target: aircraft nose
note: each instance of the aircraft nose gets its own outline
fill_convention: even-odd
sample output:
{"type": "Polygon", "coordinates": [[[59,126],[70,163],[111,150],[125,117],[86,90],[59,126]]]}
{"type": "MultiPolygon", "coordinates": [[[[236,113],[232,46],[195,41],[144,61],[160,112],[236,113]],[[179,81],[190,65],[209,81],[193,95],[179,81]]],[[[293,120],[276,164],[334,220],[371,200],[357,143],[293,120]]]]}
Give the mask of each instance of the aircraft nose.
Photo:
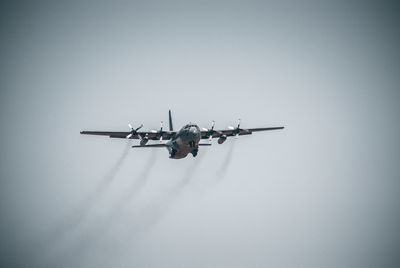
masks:
{"type": "Polygon", "coordinates": [[[191,127],[190,130],[190,132],[194,134],[195,135],[197,135],[198,131],[198,129],[194,127],[191,127]]]}
{"type": "Polygon", "coordinates": [[[198,136],[199,133],[197,128],[193,127],[192,126],[189,130],[190,135],[191,139],[192,139],[198,136]]]}

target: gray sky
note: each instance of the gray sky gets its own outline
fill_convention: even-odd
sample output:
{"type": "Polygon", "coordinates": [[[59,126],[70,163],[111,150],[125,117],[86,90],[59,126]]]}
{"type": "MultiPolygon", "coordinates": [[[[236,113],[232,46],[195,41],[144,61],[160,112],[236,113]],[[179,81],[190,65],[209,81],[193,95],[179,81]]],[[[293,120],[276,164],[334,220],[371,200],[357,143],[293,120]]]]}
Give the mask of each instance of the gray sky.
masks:
{"type": "Polygon", "coordinates": [[[0,120],[1,125],[0,198],[0,265],[7,267],[376,267],[398,267],[400,186],[399,67],[399,6],[383,1],[275,1],[122,1],[73,3],[64,1],[1,3],[0,120]],[[158,128],[160,120],[167,122],[168,109],[172,110],[175,129],[191,121],[207,128],[214,119],[218,128],[224,128],[242,118],[242,127],[285,126],[285,131],[261,133],[201,149],[197,158],[170,160],[166,150],[129,149],[128,141],[79,135],[80,130],[128,130],[127,123],[144,124],[144,129],[158,128]]]}

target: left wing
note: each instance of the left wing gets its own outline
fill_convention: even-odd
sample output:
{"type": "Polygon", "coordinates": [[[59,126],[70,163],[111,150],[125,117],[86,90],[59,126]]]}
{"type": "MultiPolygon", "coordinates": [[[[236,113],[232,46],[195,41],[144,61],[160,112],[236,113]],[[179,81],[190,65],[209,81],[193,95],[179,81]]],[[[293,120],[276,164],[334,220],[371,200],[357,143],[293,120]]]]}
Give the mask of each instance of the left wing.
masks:
{"type": "Polygon", "coordinates": [[[172,138],[176,133],[175,131],[153,131],[145,132],[147,131],[133,132],[121,132],[99,131],[81,131],[80,134],[89,135],[95,135],[108,136],[111,138],[120,138],[137,139],[141,139],[145,137],[146,137],[150,140],[157,140],[161,138],[161,136],[163,140],[168,140],[172,138]]]}

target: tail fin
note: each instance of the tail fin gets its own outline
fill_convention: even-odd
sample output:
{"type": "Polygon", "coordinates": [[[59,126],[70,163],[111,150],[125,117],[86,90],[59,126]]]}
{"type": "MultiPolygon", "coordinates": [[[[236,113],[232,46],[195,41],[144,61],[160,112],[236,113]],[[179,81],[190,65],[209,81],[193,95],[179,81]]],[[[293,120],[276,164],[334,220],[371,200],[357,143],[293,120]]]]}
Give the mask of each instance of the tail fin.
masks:
{"type": "Polygon", "coordinates": [[[172,131],[173,131],[173,125],[172,121],[171,110],[169,110],[169,130],[172,131]]]}

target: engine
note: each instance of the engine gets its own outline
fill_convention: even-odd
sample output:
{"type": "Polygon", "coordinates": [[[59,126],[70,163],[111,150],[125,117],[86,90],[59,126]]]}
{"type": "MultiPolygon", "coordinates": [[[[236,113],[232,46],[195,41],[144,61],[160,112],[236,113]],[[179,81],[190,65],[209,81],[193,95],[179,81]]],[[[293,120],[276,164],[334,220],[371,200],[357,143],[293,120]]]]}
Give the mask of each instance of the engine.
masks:
{"type": "Polygon", "coordinates": [[[220,138],[218,140],[218,144],[220,144],[224,143],[227,138],[227,136],[225,135],[224,135],[220,136],[220,138]]]}
{"type": "Polygon", "coordinates": [[[148,139],[149,138],[145,137],[141,139],[140,142],[140,146],[142,146],[146,145],[147,141],[148,143],[148,139]]]}

